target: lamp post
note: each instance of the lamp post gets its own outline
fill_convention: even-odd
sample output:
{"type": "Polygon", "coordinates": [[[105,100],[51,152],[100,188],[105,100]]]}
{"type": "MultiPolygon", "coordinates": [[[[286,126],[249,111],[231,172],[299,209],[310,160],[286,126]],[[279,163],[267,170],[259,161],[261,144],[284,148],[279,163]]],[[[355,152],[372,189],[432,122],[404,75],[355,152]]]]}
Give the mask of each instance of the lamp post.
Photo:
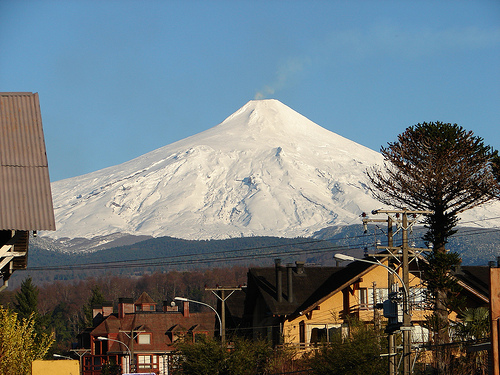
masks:
{"type": "Polygon", "coordinates": [[[406,297],[409,298],[409,292],[406,285],[403,280],[396,271],[389,267],[378,261],[370,261],[365,259],[357,258],[347,255],[339,253],[338,253],[334,255],[334,258],[341,261],[359,261],[361,262],[368,263],[381,266],[388,270],[391,273],[397,277],[403,286],[406,297]]]}
{"type": "Polygon", "coordinates": [[[221,338],[222,343],[226,342],[225,341],[225,329],[223,329],[222,320],[219,314],[215,308],[210,305],[203,302],[192,300],[182,297],[175,297],[174,300],[186,302],[190,302],[203,305],[208,307],[214,311],[219,321],[219,331],[221,338]]]}
{"type": "MultiPolygon", "coordinates": [[[[410,343],[411,318],[409,308],[409,302],[410,296],[408,288],[409,281],[408,280],[408,276],[404,274],[404,278],[401,278],[397,272],[391,268],[385,265],[379,261],[368,261],[370,260],[356,258],[348,255],[342,254],[335,254],[334,257],[335,259],[347,261],[358,261],[372,264],[381,266],[388,270],[392,274],[398,278],[402,285],[404,289],[403,308],[403,324],[401,328],[400,328],[403,332],[404,345],[403,346],[403,357],[405,360],[405,362],[409,362],[411,352],[410,343]]],[[[411,373],[411,369],[409,365],[405,365],[404,373],[407,374],[411,373]]]]}
{"type": "Polygon", "coordinates": [[[64,359],[72,360],[74,359],[70,357],[57,354],[53,354],[54,359],[55,358],[64,359]]]}
{"type": "Polygon", "coordinates": [[[102,341],[112,341],[117,342],[122,344],[126,347],[129,354],[129,371],[133,371],[131,368],[132,359],[132,355],[130,350],[128,346],[123,342],[119,340],[109,338],[101,336],[97,337],[97,340],[102,341]]]}

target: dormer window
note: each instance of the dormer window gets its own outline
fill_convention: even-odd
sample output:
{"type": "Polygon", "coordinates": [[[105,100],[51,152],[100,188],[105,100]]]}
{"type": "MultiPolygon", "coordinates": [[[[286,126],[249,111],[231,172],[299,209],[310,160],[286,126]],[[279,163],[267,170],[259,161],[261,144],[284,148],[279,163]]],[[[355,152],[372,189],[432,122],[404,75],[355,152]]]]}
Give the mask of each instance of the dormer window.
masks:
{"type": "Polygon", "coordinates": [[[138,344],[142,344],[146,345],[151,344],[151,334],[147,333],[141,333],[137,338],[137,340],[138,344]]]}

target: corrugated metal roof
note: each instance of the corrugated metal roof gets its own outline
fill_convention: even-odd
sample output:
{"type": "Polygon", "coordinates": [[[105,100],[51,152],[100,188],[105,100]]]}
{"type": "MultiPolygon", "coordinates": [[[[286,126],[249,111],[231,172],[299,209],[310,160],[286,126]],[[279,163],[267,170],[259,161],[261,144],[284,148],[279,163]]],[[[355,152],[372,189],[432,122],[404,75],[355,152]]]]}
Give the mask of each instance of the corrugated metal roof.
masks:
{"type": "Polygon", "coordinates": [[[14,92],[10,93],[0,93],[0,230],[55,230],[55,223],[47,160],[38,94],[27,92],[14,92]]]}

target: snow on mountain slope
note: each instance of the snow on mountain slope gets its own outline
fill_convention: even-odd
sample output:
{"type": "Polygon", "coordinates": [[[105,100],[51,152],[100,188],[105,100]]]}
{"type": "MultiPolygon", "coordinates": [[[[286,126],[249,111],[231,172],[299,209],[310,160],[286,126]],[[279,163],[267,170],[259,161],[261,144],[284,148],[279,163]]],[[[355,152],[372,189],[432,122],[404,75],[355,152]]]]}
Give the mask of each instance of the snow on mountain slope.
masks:
{"type": "Polygon", "coordinates": [[[371,197],[367,187],[366,168],[383,160],[380,154],[323,128],[276,100],[262,100],[249,102],[217,126],[124,163],[88,174],[52,183],[57,231],[43,234],[54,238],[90,238],[117,233],[138,235],[167,236],[189,239],[215,239],[243,236],[309,236],[326,226],[350,224],[357,221],[360,213],[381,206],[371,197]]]}

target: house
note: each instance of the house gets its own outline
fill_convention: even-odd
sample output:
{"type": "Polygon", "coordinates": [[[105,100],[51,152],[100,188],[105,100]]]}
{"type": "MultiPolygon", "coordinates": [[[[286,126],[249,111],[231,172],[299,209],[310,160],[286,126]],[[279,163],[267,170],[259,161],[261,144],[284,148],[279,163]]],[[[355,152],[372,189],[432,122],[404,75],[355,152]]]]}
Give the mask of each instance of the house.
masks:
{"type": "Polygon", "coordinates": [[[187,336],[196,341],[199,336],[213,336],[215,327],[216,318],[214,312],[189,312],[189,302],[183,302],[181,308],[173,303],[164,302],[162,308],[158,309],[157,304],[145,291],[135,302],[128,298],[119,298],[117,312],[113,314],[113,303],[106,303],[102,305],[93,307],[94,326],[81,334],[79,338],[79,347],[88,349],[89,353],[83,356],[83,375],[100,375],[103,364],[110,363],[120,365],[123,373],[154,373],[160,375],[168,375],[171,367],[175,341],[187,336]]]}
{"type": "Polygon", "coordinates": [[[40,230],[55,230],[55,223],[48,168],[40,110],[38,94],[27,92],[1,92],[0,97],[0,276],[2,280],[0,291],[8,286],[8,281],[12,273],[16,270],[26,268],[30,232],[34,234],[40,230]]]}
{"type": "MultiPolygon", "coordinates": [[[[302,349],[328,340],[346,330],[348,319],[356,318],[367,323],[385,326],[388,320],[384,315],[380,304],[389,299],[389,294],[403,289],[401,283],[396,277],[392,290],[388,289],[389,281],[388,272],[384,267],[362,261],[355,261],[344,267],[306,267],[302,261],[284,266],[278,258],[274,267],[262,268],[251,268],[248,273],[245,308],[242,327],[251,331],[253,338],[267,338],[275,344],[292,344],[302,349]]],[[[428,332],[423,325],[427,315],[431,313],[430,306],[425,303],[426,291],[422,281],[422,273],[418,261],[410,263],[410,283],[409,294],[412,329],[412,342],[423,343],[428,341],[428,332]]],[[[488,305],[487,286],[482,278],[480,270],[463,266],[455,276],[470,306],[488,305]]],[[[401,308],[390,312],[387,308],[385,313],[397,318],[402,316],[401,308]]],[[[388,257],[379,259],[383,264],[388,265],[388,257]]],[[[374,258],[364,258],[375,263],[374,258]]]]}

